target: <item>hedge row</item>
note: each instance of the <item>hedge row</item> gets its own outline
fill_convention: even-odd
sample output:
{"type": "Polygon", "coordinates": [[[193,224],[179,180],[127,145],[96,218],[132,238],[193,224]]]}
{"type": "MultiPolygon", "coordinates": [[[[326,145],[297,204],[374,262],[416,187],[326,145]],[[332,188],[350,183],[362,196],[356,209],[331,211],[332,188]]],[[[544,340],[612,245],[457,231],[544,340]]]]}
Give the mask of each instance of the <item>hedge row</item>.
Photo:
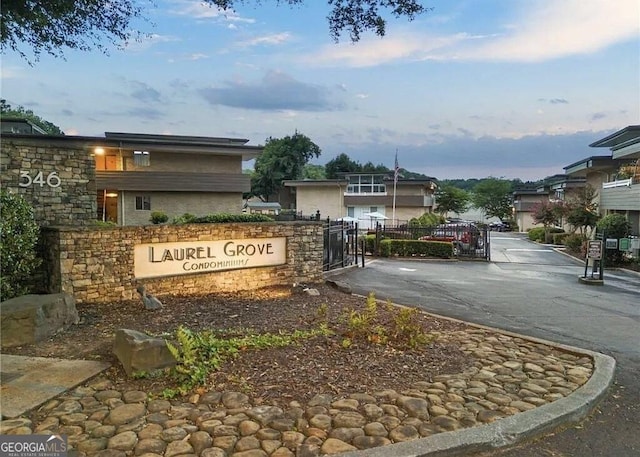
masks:
{"type": "Polygon", "coordinates": [[[453,255],[453,245],[449,242],[410,240],[389,239],[380,241],[380,255],[384,257],[388,257],[396,255],[406,257],[418,256],[420,257],[451,258],[453,255]]]}

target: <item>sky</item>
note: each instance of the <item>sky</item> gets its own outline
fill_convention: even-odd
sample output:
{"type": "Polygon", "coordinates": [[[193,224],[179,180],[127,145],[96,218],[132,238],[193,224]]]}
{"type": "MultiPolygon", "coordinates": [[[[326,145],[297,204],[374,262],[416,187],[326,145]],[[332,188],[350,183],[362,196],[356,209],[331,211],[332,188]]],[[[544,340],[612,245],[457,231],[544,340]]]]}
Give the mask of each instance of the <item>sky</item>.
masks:
{"type": "Polygon", "coordinates": [[[301,6],[276,5],[276,1],[245,2],[232,11],[220,11],[193,0],[159,0],[145,13],[150,21],[137,24],[149,37],[108,54],[65,50],[65,59],[44,55],[32,65],[13,52],[2,54],[0,94],[13,107],[21,105],[73,135],[103,136],[105,132],[122,132],[246,138],[252,146],[299,132],[318,144],[323,154],[311,163],[322,165],[342,153],[361,163],[371,162],[393,168],[396,153],[400,167],[440,179],[498,177],[534,180],[562,172],[564,167],[588,156],[608,154],[609,150],[587,146],[622,127],[640,124],[640,2],[633,0],[424,0],[422,4],[433,9],[411,21],[389,17],[385,38],[367,32],[355,45],[346,35],[337,43],[331,38],[326,17],[330,8],[325,0],[309,0],[301,6]]]}

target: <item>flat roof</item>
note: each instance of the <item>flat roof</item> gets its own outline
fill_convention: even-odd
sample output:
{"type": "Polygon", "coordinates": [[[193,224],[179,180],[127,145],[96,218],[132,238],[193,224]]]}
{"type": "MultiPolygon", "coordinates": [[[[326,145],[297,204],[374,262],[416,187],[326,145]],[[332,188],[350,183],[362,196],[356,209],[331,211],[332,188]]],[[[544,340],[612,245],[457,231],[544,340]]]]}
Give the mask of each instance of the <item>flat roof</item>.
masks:
{"type": "Polygon", "coordinates": [[[140,149],[152,151],[161,151],[179,153],[208,154],[237,156],[241,155],[243,160],[250,160],[258,157],[263,150],[263,146],[249,146],[246,139],[190,136],[105,132],[105,137],[65,135],[16,134],[10,133],[2,134],[5,139],[14,139],[43,142],[56,145],[73,144],[77,147],[88,148],[102,147],[113,149],[126,148],[136,150],[140,149]]]}
{"type": "Polygon", "coordinates": [[[591,147],[608,147],[612,149],[618,149],[640,141],[640,125],[631,125],[615,132],[610,135],[595,142],[589,145],[591,147]]]}

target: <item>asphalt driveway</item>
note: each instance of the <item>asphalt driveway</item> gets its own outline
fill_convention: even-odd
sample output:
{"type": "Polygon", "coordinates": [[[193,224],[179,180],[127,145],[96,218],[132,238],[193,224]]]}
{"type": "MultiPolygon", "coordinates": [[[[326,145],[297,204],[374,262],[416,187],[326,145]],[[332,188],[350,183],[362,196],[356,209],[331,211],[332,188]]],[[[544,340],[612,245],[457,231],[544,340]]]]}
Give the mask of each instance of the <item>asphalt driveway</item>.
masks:
{"type": "Polygon", "coordinates": [[[493,232],[491,242],[491,262],[379,260],[369,262],[365,268],[353,269],[341,275],[340,280],[349,284],[354,292],[365,295],[372,291],[380,298],[404,304],[418,306],[430,312],[604,353],[615,357],[618,363],[617,376],[611,394],[588,420],[576,427],[571,427],[514,449],[491,453],[502,457],[567,456],[640,456],[640,318],[640,276],[630,273],[606,270],[604,286],[593,286],[579,283],[577,278],[584,273],[584,265],[545,246],[529,242],[523,235],[493,232]]]}

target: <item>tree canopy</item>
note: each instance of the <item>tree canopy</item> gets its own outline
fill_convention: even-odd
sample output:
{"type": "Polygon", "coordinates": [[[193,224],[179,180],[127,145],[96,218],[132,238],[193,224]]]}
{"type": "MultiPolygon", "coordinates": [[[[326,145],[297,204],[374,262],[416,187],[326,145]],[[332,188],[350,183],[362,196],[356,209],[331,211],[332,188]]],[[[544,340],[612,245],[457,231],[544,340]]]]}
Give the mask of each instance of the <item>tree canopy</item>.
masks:
{"type": "MultiPolygon", "coordinates": [[[[345,31],[349,34],[349,38],[353,42],[359,41],[362,33],[370,31],[381,37],[386,34],[386,21],[382,15],[381,9],[387,10],[397,18],[405,17],[409,20],[432,9],[422,5],[420,1],[412,0],[327,0],[331,8],[327,17],[331,37],[337,42],[345,31]]],[[[234,9],[236,4],[253,2],[259,4],[262,0],[203,0],[207,3],[223,9],[234,9]]],[[[311,0],[275,0],[279,3],[286,3],[292,6],[306,3],[311,0]]]]}
{"type": "Polygon", "coordinates": [[[595,228],[600,217],[597,210],[598,206],[596,202],[597,191],[590,184],[583,188],[579,189],[575,195],[568,201],[567,208],[567,222],[575,228],[579,229],[580,233],[590,237],[591,231],[595,228]]]}
{"type": "Polygon", "coordinates": [[[28,110],[21,106],[14,108],[3,99],[0,99],[0,117],[13,117],[25,119],[33,123],[41,128],[47,133],[53,135],[64,135],[64,132],[56,125],[46,120],[35,114],[32,110],[28,110]]]}
{"type": "Polygon", "coordinates": [[[278,193],[282,187],[282,180],[294,180],[301,179],[304,175],[304,167],[311,159],[319,157],[321,153],[321,149],[305,135],[297,132],[293,135],[279,139],[269,138],[266,142],[263,153],[256,159],[255,168],[251,181],[251,193],[264,201],[269,201],[270,197],[278,193]]]}
{"type": "Polygon", "coordinates": [[[457,188],[451,185],[445,185],[436,191],[436,204],[437,202],[436,212],[446,217],[449,212],[459,214],[463,213],[468,209],[470,201],[470,195],[465,190],[457,188]]]}
{"type": "Polygon", "coordinates": [[[29,47],[37,60],[42,52],[58,57],[63,57],[63,49],[75,49],[86,51],[97,49],[106,53],[105,42],[120,48],[129,41],[140,37],[141,33],[133,29],[132,24],[136,19],[143,18],[144,9],[137,0],[67,0],[47,1],[25,0],[3,0],[0,12],[0,51],[5,52],[8,48],[19,53],[23,58],[28,59],[21,46],[29,47]]]}
{"type": "MultiPolygon", "coordinates": [[[[0,51],[13,50],[29,61],[24,48],[32,50],[37,62],[42,52],[62,58],[66,49],[75,49],[84,51],[97,50],[107,53],[109,45],[120,49],[131,40],[140,39],[144,34],[134,27],[135,20],[147,20],[144,2],[153,5],[153,0],[66,0],[48,1],[26,0],[3,0],[0,12],[0,51]]],[[[381,37],[385,35],[387,22],[383,15],[385,11],[397,18],[412,20],[418,15],[431,10],[416,0],[327,0],[330,10],[327,17],[330,35],[336,41],[347,32],[351,41],[358,42],[362,33],[370,31],[381,37]]],[[[233,10],[237,4],[253,3],[259,6],[263,0],[203,0],[205,4],[225,10],[233,10]]],[[[303,4],[312,0],[276,0],[276,3],[285,3],[291,6],[303,4]]]]}
{"type": "Polygon", "coordinates": [[[497,217],[501,220],[505,220],[510,219],[512,212],[512,183],[508,180],[493,178],[488,178],[479,182],[473,189],[471,200],[473,206],[483,211],[487,217],[497,217]]]}

